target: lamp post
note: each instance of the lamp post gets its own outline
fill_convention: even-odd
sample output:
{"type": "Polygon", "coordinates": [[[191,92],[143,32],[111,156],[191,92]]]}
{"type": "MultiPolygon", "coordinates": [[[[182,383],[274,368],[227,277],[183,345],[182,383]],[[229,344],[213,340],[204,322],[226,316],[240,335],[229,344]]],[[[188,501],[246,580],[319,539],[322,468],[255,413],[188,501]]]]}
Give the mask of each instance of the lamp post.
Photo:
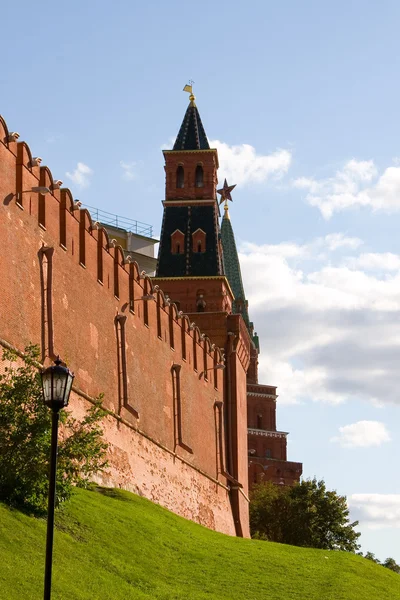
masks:
{"type": "Polygon", "coordinates": [[[199,379],[201,379],[205,376],[207,372],[214,370],[223,370],[225,369],[225,365],[223,364],[218,364],[210,368],[208,368],[200,372],[199,377],[199,379]]]}
{"type": "Polygon", "coordinates": [[[29,190],[24,190],[15,194],[18,203],[21,199],[21,195],[25,193],[38,193],[44,195],[45,195],[52,192],[51,191],[48,187],[42,186],[35,186],[37,187],[33,187],[29,190]]]}
{"type": "Polygon", "coordinates": [[[50,600],[51,595],[52,558],[53,550],[54,518],[56,491],[57,453],[58,441],[58,433],[59,411],[67,406],[72,386],[74,375],[67,367],[62,366],[60,358],[56,357],[55,364],[42,371],[41,376],[44,402],[52,411],[51,449],[49,482],[48,503],[47,533],[46,546],[46,557],[44,587],[44,600],[50,600]]]}

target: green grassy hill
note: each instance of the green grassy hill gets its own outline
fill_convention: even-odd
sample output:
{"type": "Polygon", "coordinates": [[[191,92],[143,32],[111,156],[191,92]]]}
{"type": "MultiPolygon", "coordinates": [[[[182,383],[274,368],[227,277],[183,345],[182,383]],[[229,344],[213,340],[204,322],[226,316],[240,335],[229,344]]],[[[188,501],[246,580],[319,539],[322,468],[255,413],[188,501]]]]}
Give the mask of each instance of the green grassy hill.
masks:
{"type": "MultiPolygon", "coordinates": [[[[53,599],[128,600],[132,599],[173,600],[183,599],[278,600],[295,599],[300,600],[400,600],[400,576],[367,560],[346,553],[305,549],[271,543],[239,539],[216,533],[185,520],[135,495],[120,490],[102,490],[94,491],[77,490],[72,501],[56,517],[53,581],[53,599]]],[[[0,504],[0,600],[33,600],[42,598],[45,542],[45,522],[11,510],[0,504]]]]}

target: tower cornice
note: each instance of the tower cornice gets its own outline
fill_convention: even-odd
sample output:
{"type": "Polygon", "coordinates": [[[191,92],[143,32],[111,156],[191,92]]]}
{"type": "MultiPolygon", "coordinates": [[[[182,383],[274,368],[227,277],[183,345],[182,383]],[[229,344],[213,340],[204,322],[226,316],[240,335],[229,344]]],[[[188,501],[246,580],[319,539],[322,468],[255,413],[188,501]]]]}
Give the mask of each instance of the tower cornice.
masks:
{"type": "Polygon", "coordinates": [[[168,199],[162,201],[163,206],[169,206],[173,205],[178,206],[191,206],[210,205],[214,206],[217,200],[213,199],[191,199],[187,200],[181,199],[168,199]]]}
{"type": "Polygon", "coordinates": [[[164,156],[168,155],[172,155],[177,156],[181,154],[184,155],[188,155],[197,154],[195,155],[204,154],[212,154],[215,156],[216,160],[216,168],[218,169],[219,167],[218,152],[216,148],[211,148],[209,149],[204,149],[182,150],[164,150],[162,151],[164,156]]]}
{"type": "Polygon", "coordinates": [[[163,154],[168,154],[172,153],[172,154],[176,155],[179,153],[189,154],[206,153],[216,153],[218,152],[216,148],[210,148],[208,149],[190,149],[174,150],[170,150],[166,149],[162,150],[163,154]]]}
{"type": "Polygon", "coordinates": [[[234,295],[231,288],[227,277],[223,276],[189,276],[167,277],[158,276],[150,278],[155,282],[162,281],[175,281],[202,280],[206,280],[223,281],[225,284],[233,300],[234,300],[234,295]]]}

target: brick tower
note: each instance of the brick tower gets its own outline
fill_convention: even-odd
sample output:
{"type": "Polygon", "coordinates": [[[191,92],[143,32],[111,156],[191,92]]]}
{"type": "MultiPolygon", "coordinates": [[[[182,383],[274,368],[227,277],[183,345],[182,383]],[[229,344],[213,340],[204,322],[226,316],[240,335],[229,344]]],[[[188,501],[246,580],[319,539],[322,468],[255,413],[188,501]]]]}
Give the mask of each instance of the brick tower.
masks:
{"type": "MultiPolygon", "coordinates": [[[[198,312],[231,314],[234,297],[224,273],[219,222],[219,209],[216,196],[218,160],[217,150],[210,148],[194,97],[191,93],[189,104],[172,150],[164,150],[166,181],[166,193],[156,276],[155,280],[162,283],[162,287],[179,309],[188,314],[196,313],[196,323],[200,322],[198,312]]],[[[219,327],[220,315],[217,319],[219,327]]]]}
{"type": "Polygon", "coordinates": [[[282,485],[292,485],[299,480],[302,472],[302,463],[287,462],[287,433],[276,430],[276,404],[277,396],[275,387],[258,383],[258,356],[260,351],[258,336],[253,333],[253,323],[249,321],[248,310],[248,303],[245,296],[235,238],[226,201],[221,228],[221,237],[223,249],[224,269],[234,295],[233,312],[240,313],[248,328],[251,340],[250,347],[250,362],[247,374],[248,444],[249,489],[256,483],[267,481],[282,485]]]}
{"type": "MultiPolygon", "coordinates": [[[[210,148],[193,94],[172,150],[164,150],[166,181],[164,211],[155,283],[160,285],[171,301],[192,320],[195,340],[197,326],[208,335],[212,343],[223,349],[225,357],[225,395],[221,411],[223,426],[226,433],[226,446],[223,450],[224,458],[224,475],[229,479],[230,495],[237,535],[249,536],[248,508],[247,421],[246,392],[246,375],[249,365],[251,341],[246,324],[241,315],[233,313],[234,296],[224,272],[219,222],[219,208],[216,196],[218,160],[217,150],[210,148]]],[[[208,374],[194,349],[187,357],[188,362],[192,361],[200,379],[213,378],[212,370],[208,374]]]]}

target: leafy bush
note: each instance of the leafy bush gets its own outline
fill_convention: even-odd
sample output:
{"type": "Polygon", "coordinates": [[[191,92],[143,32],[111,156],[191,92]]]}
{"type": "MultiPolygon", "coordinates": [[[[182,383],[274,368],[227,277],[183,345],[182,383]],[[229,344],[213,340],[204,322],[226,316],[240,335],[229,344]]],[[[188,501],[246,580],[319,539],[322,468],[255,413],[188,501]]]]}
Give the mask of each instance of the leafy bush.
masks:
{"type": "MultiPolygon", "coordinates": [[[[5,350],[2,359],[8,363],[0,377],[0,500],[8,504],[36,514],[44,514],[47,508],[48,479],[51,438],[51,410],[45,406],[43,401],[40,375],[37,366],[38,348],[30,345],[25,351],[25,357],[23,361],[12,351],[5,350]]],[[[107,444],[102,437],[103,433],[100,422],[106,413],[101,407],[101,396],[91,408],[80,423],[66,410],[60,411],[60,423],[57,477],[57,505],[69,499],[74,485],[86,486],[92,475],[105,469],[107,465],[106,458],[107,444]]]]}

